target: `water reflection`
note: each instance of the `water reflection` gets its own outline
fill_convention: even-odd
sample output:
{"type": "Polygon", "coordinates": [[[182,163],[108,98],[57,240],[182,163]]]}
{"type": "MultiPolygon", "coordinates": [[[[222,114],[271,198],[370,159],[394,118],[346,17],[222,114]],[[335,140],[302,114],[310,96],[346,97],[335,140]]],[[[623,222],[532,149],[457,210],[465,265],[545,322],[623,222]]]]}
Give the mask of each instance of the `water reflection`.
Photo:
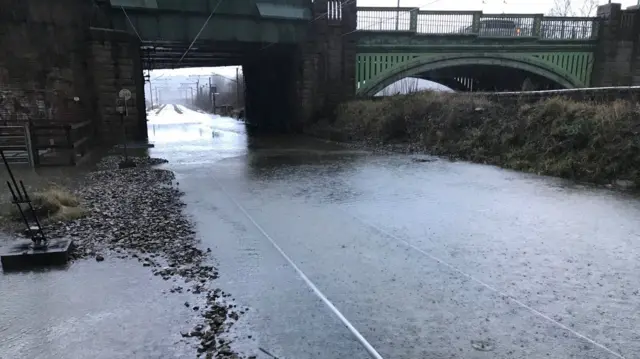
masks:
{"type": "MultiPolygon", "coordinates": [[[[264,335],[262,341],[283,357],[308,358],[359,358],[358,349],[349,348],[350,337],[326,315],[326,308],[317,308],[317,298],[305,297],[306,289],[264,238],[221,191],[217,181],[285,251],[383,354],[388,358],[478,357],[479,353],[470,343],[490,339],[495,341],[491,358],[610,358],[614,356],[490,289],[494,287],[627,357],[638,357],[640,346],[633,329],[639,321],[628,314],[640,305],[635,288],[639,287],[637,254],[639,250],[637,216],[640,206],[636,198],[588,186],[568,186],[566,181],[462,162],[437,161],[417,163],[408,156],[368,155],[303,137],[247,136],[236,139],[223,130],[223,137],[192,142],[189,146],[179,143],[153,150],[171,161],[169,167],[179,174],[187,203],[206,244],[215,246],[222,274],[237,299],[258,309],[249,326],[264,335]],[[305,343],[290,342],[290,327],[306,337],[305,343]],[[457,268],[490,286],[482,286],[450,268],[457,268]],[[378,231],[366,223],[375,225],[396,238],[378,231]],[[326,343],[331,341],[333,352],[327,351],[326,343]],[[414,245],[408,248],[397,237],[414,245]]],[[[216,119],[237,131],[246,131],[241,123],[216,119]]]]}
{"type": "MultiPolygon", "coordinates": [[[[611,358],[615,357],[490,289],[495,287],[561,323],[630,358],[639,357],[640,345],[637,334],[638,318],[628,315],[640,306],[638,270],[640,201],[633,197],[587,186],[567,186],[564,181],[461,162],[413,162],[409,156],[375,156],[304,137],[249,136],[244,124],[233,119],[185,111],[179,115],[168,105],[169,116],[149,119],[150,140],[157,144],[150,154],[170,160],[166,166],[177,173],[189,215],[193,217],[204,246],[211,247],[221,274],[218,284],[233,294],[236,303],[253,308],[238,324],[259,336],[258,344],[282,358],[366,358],[362,348],[316,298],[258,229],[229,200],[228,194],[243,205],[245,209],[381,353],[387,358],[480,357],[471,343],[489,339],[495,342],[490,358],[611,358]],[[450,268],[456,268],[491,286],[482,286],[450,268]],[[402,244],[397,237],[414,245],[414,249],[402,244]]],[[[154,301],[155,286],[139,279],[141,274],[119,263],[115,269],[85,262],[86,266],[72,266],[70,278],[39,272],[40,278],[9,276],[0,283],[9,303],[0,317],[0,356],[46,358],[45,349],[65,357],[107,357],[94,354],[105,348],[120,353],[111,357],[132,357],[132,349],[149,357],[174,357],[164,343],[175,314],[154,301]],[[61,344],[54,348],[28,349],[42,331],[61,344]],[[35,302],[50,304],[35,317],[27,311],[35,302]],[[71,313],[63,301],[76,299],[71,313]],[[22,296],[31,296],[26,310],[22,296]],[[67,339],[74,343],[68,348],[61,348],[67,339]],[[105,297],[110,300],[106,307],[99,304],[105,297]],[[15,338],[32,331],[25,340],[15,338]],[[40,288],[28,287],[38,280],[40,288]],[[39,328],[54,327],[51,333],[39,328]],[[149,300],[142,303],[132,297],[149,300]]]]}

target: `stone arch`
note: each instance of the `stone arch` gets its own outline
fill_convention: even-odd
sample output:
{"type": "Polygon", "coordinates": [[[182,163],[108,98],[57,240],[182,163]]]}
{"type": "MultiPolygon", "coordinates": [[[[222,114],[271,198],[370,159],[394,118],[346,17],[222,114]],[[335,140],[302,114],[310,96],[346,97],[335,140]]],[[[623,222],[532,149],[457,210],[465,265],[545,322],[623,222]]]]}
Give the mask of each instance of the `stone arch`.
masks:
{"type": "Polygon", "coordinates": [[[481,54],[455,54],[440,56],[420,56],[395,66],[360,84],[356,92],[360,96],[372,96],[391,84],[406,77],[416,77],[421,73],[450,67],[468,65],[492,65],[509,67],[519,69],[539,75],[557,83],[566,88],[574,88],[581,87],[580,81],[572,75],[558,67],[532,56],[501,54],[481,54]]]}

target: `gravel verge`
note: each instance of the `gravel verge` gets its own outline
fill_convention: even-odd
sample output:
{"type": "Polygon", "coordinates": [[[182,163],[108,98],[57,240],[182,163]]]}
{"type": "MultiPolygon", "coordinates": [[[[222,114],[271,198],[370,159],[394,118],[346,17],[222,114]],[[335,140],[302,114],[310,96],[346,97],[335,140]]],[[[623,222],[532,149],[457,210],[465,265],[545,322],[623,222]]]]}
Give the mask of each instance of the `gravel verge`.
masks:
{"type": "Polygon", "coordinates": [[[181,200],[182,193],[173,186],[174,174],[170,171],[151,167],[168,161],[152,158],[133,158],[138,167],[118,170],[119,157],[111,156],[103,159],[97,166],[97,170],[86,174],[82,187],[74,190],[89,211],[86,217],[68,222],[49,223],[45,227],[45,232],[49,238],[71,237],[74,241],[75,247],[72,259],[93,258],[99,262],[106,260],[111,256],[122,258],[134,258],[165,280],[180,278],[185,287],[176,286],[170,291],[176,293],[191,292],[195,297],[194,302],[205,304],[190,307],[200,314],[200,321],[189,332],[181,332],[182,336],[196,341],[198,356],[209,358],[243,358],[229,348],[230,342],[220,337],[223,332],[227,331],[247,309],[240,309],[225,303],[230,295],[214,287],[211,282],[218,277],[217,269],[207,263],[211,249],[200,249],[192,224],[182,211],[184,204],[181,200]]]}

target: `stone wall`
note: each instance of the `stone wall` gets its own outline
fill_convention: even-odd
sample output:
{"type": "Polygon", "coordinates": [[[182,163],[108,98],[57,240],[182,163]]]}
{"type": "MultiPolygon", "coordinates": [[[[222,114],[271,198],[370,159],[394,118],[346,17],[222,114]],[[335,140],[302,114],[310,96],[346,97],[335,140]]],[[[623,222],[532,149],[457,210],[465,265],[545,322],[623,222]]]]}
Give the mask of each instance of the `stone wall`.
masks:
{"type": "Polygon", "coordinates": [[[0,79],[0,106],[4,117],[1,121],[34,119],[32,114],[25,113],[37,111],[39,120],[51,120],[71,122],[82,121],[89,116],[84,110],[84,95],[87,91],[87,54],[86,37],[91,6],[90,2],[82,0],[0,0],[0,79]],[[16,116],[16,111],[23,111],[22,116],[16,116]],[[81,101],[76,103],[73,97],[79,97],[81,101]]]}
{"type": "Polygon", "coordinates": [[[598,7],[597,15],[601,20],[600,34],[594,67],[592,85],[597,86],[623,86],[640,85],[640,12],[637,8],[621,9],[621,4],[611,3],[598,7]]]}
{"type": "Polygon", "coordinates": [[[102,0],[0,0],[0,86],[0,124],[18,123],[30,120],[36,124],[50,121],[71,123],[92,120],[96,124],[98,138],[107,143],[112,143],[120,140],[121,127],[119,117],[115,115],[115,97],[121,88],[129,88],[133,93],[126,126],[129,138],[139,140],[146,139],[146,114],[144,104],[144,84],[139,53],[139,43],[131,39],[130,35],[112,30],[91,28],[91,24],[108,26],[108,1],[102,0]]]}
{"type": "Polygon", "coordinates": [[[356,48],[355,37],[350,35],[356,30],[356,21],[357,5],[355,1],[331,0],[315,0],[313,4],[313,20],[309,26],[308,41],[300,47],[297,80],[297,85],[299,97],[299,107],[297,111],[302,125],[316,120],[321,117],[332,117],[337,105],[342,102],[351,98],[355,95],[355,70],[356,48]]]}
{"type": "Polygon", "coordinates": [[[332,117],[338,104],[355,96],[355,71],[356,45],[354,37],[350,36],[356,28],[356,3],[351,1],[325,0],[316,0],[313,4],[313,20],[309,23],[306,42],[297,45],[269,44],[259,51],[259,55],[253,55],[243,60],[243,71],[246,87],[246,112],[248,120],[265,129],[272,129],[278,131],[300,131],[308,124],[324,117],[332,117]]]}
{"type": "Polygon", "coordinates": [[[252,56],[244,60],[243,67],[243,76],[245,81],[246,101],[245,107],[247,119],[264,131],[284,132],[295,131],[298,123],[296,109],[297,109],[296,98],[297,90],[295,86],[296,64],[296,48],[292,46],[275,45],[265,49],[257,56],[252,56]]]}
{"type": "Polygon", "coordinates": [[[91,36],[90,43],[91,54],[89,64],[90,74],[93,80],[92,86],[95,90],[91,100],[92,112],[96,114],[96,124],[99,137],[103,143],[108,144],[116,143],[121,141],[126,130],[126,136],[128,140],[141,141],[147,139],[146,120],[146,113],[144,99],[144,82],[141,64],[140,51],[140,44],[138,39],[125,32],[101,28],[91,28],[90,32],[91,36]],[[116,100],[121,89],[130,89],[133,98],[127,102],[128,115],[123,119],[116,111],[116,100]],[[124,127],[120,124],[124,120],[124,127]]]}

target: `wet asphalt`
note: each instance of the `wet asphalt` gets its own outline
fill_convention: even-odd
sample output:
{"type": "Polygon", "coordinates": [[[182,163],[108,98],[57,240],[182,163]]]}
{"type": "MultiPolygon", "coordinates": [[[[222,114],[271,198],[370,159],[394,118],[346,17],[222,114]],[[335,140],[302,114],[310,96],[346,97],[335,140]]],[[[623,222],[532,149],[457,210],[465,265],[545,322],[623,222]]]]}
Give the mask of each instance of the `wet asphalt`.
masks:
{"type": "MultiPolygon", "coordinates": [[[[150,155],[170,160],[164,167],[174,171],[203,246],[211,248],[220,273],[218,284],[233,296],[233,303],[251,308],[232,329],[235,349],[262,358],[300,359],[313,358],[370,358],[362,344],[292,266],[289,259],[383,358],[640,358],[640,286],[639,265],[640,201],[632,195],[488,166],[442,160],[416,162],[411,155],[379,155],[303,137],[247,136],[243,122],[184,110],[180,116],[169,105],[149,123],[150,138],[156,145],[150,155]]],[[[160,294],[169,285],[154,278],[137,264],[98,264],[88,261],[74,264],[68,272],[13,274],[0,277],[0,358],[162,358],[189,357],[174,327],[184,325],[193,314],[179,308],[183,298],[160,294]],[[34,281],[44,282],[34,289],[34,281]]]]}

